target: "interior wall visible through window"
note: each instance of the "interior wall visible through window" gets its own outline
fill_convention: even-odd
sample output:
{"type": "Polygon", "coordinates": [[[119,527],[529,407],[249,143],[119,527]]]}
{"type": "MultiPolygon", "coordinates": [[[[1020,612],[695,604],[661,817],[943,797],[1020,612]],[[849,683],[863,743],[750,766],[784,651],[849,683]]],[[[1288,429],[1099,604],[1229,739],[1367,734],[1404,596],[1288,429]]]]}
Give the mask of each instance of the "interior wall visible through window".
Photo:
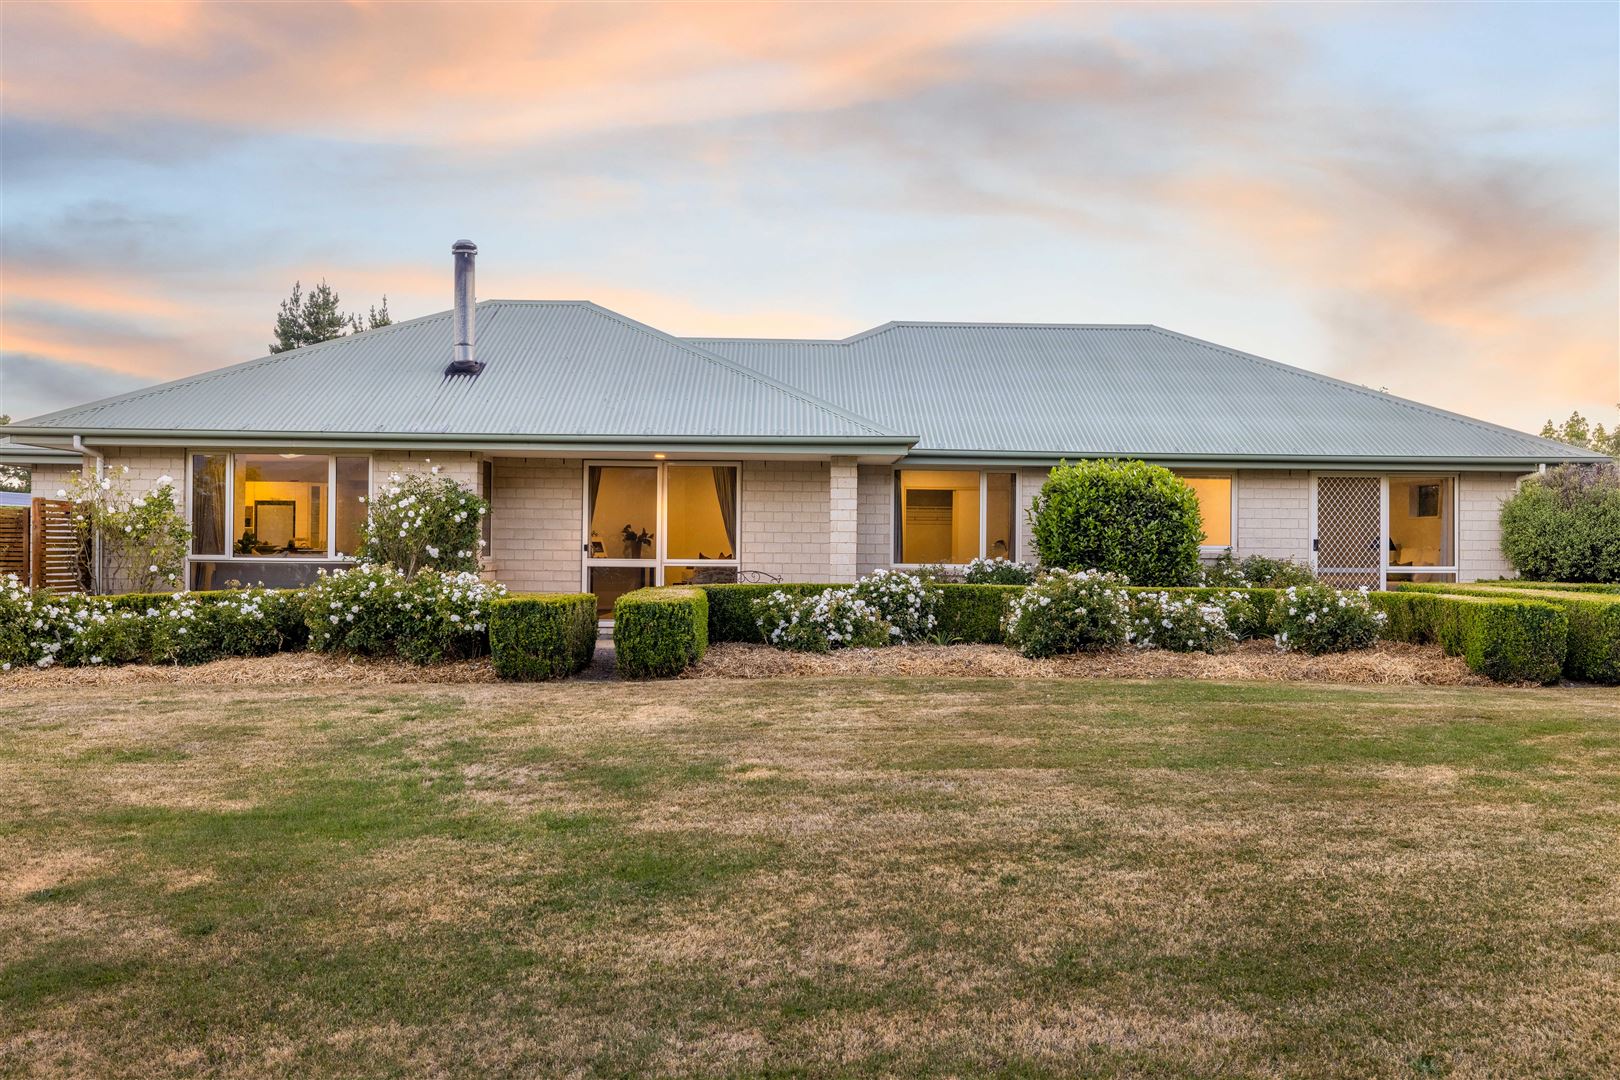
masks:
{"type": "Polygon", "coordinates": [[[1197,494],[1204,530],[1202,547],[1230,547],[1232,543],[1232,478],[1228,476],[1181,476],[1180,478],[1197,494]]]}
{"type": "Polygon", "coordinates": [[[897,563],[962,565],[982,556],[1016,559],[1017,508],[1016,475],[1009,471],[899,469],[895,474],[895,559],[897,563]]]}

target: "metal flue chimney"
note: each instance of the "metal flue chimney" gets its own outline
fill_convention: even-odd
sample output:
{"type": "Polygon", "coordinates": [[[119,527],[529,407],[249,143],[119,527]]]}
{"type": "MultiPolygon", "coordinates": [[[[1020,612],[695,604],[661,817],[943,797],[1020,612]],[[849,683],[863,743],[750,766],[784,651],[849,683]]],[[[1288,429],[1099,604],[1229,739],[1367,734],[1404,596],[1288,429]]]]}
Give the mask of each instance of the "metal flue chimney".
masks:
{"type": "Polygon", "coordinates": [[[470,240],[458,240],[452,246],[454,270],[453,355],[446,373],[477,375],[485,365],[475,358],[475,261],[478,247],[470,240]]]}

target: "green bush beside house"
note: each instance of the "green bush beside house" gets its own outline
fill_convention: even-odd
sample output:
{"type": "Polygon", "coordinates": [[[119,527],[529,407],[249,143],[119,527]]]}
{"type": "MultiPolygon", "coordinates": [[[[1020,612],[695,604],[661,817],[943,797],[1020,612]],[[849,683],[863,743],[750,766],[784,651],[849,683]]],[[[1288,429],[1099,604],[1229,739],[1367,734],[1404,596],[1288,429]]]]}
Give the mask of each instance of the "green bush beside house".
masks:
{"type": "Polygon", "coordinates": [[[1415,644],[1439,644],[1448,655],[1462,656],[1471,670],[1501,682],[1531,682],[1549,684],[1557,682],[1565,664],[1569,625],[1568,616],[1555,605],[1535,600],[1403,590],[1370,594],[1369,599],[1388,617],[1382,633],[1387,639],[1415,644]]]}
{"type": "Polygon", "coordinates": [[[1481,598],[1530,600],[1544,602],[1560,609],[1567,617],[1567,646],[1563,661],[1563,673],[1567,678],[1609,685],[1620,684],[1620,595],[1557,589],[1539,589],[1529,585],[1513,587],[1503,582],[1485,586],[1471,584],[1460,585],[1402,583],[1393,587],[1396,592],[1430,593],[1481,598]]]}
{"type": "Polygon", "coordinates": [[[489,612],[489,640],[493,665],[500,678],[529,681],[553,679],[573,674],[589,666],[594,656],[598,629],[595,597],[591,594],[564,594],[560,595],[517,595],[491,602],[489,612]]]}
{"type": "Polygon", "coordinates": [[[626,678],[653,678],[677,675],[702,657],[708,646],[709,600],[703,587],[676,587],[636,589],[619,597],[614,606],[614,639],[617,669],[626,678]]]}

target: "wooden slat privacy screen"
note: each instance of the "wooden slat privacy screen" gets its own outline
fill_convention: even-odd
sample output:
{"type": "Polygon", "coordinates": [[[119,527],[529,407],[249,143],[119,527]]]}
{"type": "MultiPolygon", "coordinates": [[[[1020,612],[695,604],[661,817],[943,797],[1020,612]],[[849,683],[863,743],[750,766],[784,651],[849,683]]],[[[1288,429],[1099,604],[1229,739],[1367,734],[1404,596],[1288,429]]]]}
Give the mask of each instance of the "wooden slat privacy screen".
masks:
{"type": "Polygon", "coordinates": [[[76,533],[71,518],[73,505],[70,501],[35,498],[33,502],[33,539],[32,550],[33,588],[46,588],[59,593],[76,593],[84,591],[84,583],[76,533]]]}
{"type": "Polygon", "coordinates": [[[26,506],[2,506],[0,510],[0,578],[13,573],[26,585],[31,584],[30,566],[31,560],[30,509],[26,506]]]}

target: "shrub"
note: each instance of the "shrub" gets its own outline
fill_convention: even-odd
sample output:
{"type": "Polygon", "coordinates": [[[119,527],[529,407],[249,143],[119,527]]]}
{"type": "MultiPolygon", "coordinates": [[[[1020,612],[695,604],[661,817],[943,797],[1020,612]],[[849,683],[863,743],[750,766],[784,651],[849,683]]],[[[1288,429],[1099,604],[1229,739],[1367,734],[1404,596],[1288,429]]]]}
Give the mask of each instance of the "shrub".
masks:
{"type": "Polygon", "coordinates": [[[1558,582],[1620,582],[1620,465],[1564,465],[1528,479],[1503,503],[1500,518],[1502,551],[1522,577],[1558,582]]]}
{"type": "Polygon", "coordinates": [[[826,590],[804,595],[795,595],[779,590],[754,601],[757,624],[765,642],[781,649],[824,653],[836,648],[855,647],[882,647],[890,644],[899,633],[872,604],[858,596],[852,588],[826,590]]]}
{"type": "Polygon", "coordinates": [[[174,479],[163,475],[144,493],[130,489],[127,465],[99,480],[81,470],[67,489],[55,493],[75,503],[73,517],[82,551],[88,553],[93,537],[100,537],[104,579],[94,583],[101,591],[126,590],[150,591],[178,583],[190,542],[190,530],[176,503],[174,479]]]}
{"type": "Polygon", "coordinates": [[[1509,597],[1453,596],[1404,590],[1369,594],[1369,600],[1388,617],[1381,634],[1389,639],[1418,644],[1439,643],[1448,655],[1461,655],[1471,670],[1498,681],[1556,683],[1565,660],[1569,624],[1566,614],[1552,604],[1509,597]]]}
{"type": "Polygon", "coordinates": [[[738,642],[758,644],[765,643],[765,636],[758,623],[754,606],[757,601],[778,591],[795,597],[812,595],[839,587],[828,584],[792,583],[777,584],[727,583],[698,586],[705,592],[709,607],[708,638],[710,642],[738,642]]]}
{"type": "Polygon", "coordinates": [[[1011,601],[1008,607],[1005,639],[1027,657],[1038,658],[1084,650],[1119,646],[1125,642],[1130,629],[1130,599],[1120,575],[1096,571],[1071,571],[1056,569],[1011,601]]]}
{"type": "Polygon", "coordinates": [[[1365,588],[1356,592],[1340,591],[1324,585],[1290,586],[1275,598],[1272,616],[1277,646],[1285,650],[1297,650],[1316,655],[1371,647],[1377,639],[1380,627],[1386,620],[1384,613],[1373,608],[1365,588]]]}
{"type": "Polygon", "coordinates": [[[457,573],[476,573],[483,543],[480,524],[488,504],[439,472],[439,466],[432,466],[432,475],[392,475],[371,502],[363,528],[360,557],[363,562],[389,564],[412,578],[420,568],[457,573]]]}
{"type": "Polygon", "coordinates": [[[1198,580],[1198,554],[1203,531],[1197,495],[1169,470],[1139,461],[1095,460],[1063,465],[1053,470],[1034,501],[1030,512],[1036,548],[1043,566],[1071,570],[1100,569],[1141,585],[1166,586],[1190,585],[1198,580]]]}
{"type": "Polygon", "coordinates": [[[277,615],[285,601],[279,591],[254,589],[172,594],[141,613],[150,624],[148,656],[152,663],[197,664],[228,657],[271,655],[292,645],[283,631],[284,621],[277,615]]]}
{"type": "Polygon", "coordinates": [[[1205,585],[1219,587],[1249,587],[1280,588],[1313,584],[1315,580],[1312,570],[1307,566],[1289,559],[1277,559],[1256,555],[1247,556],[1239,562],[1227,553],[1221,555],[1211,564],[1202,568],[1201,575],[1205,585]]]}
{"type": "Polygon", "coordinates": [[[1171,651],[1215,653],[1229,648],[1238,638],[1228,620],[1228,606],[1242,604],[1246,609],[1249,601],[1238,592],[1207,598],[1158,591],[1133,593],[1132,629],[1129,640],[1140,648],[1163,648],[1171,651]]]}
{"type": "Polygon", "coordinates": [[[634,590],[621,596],[614,606],[614,637],[617,667],[621,675],[630,678],[666,677],[676,675],[701,658],[707,648],[708,597],[702,588],[677,586],[634,590]]]}
{"type": "Polygon", "coordinates": [[[936,624],[932,639],[944,643],[999,644],[1003,642],[1003,628],[1009,604],[1024,592],[1025,586],[994,584],[940,584],[936,611],[936,624]]]}
{"type": "Polygon", "coordinates": [[[964,569],[962,579],[966,584],[1027,585],[1034,582],[1037,573],[1034,566],[1000,557],[986,559],[981,557],[973,560],[964,569]]]}
{"type": "Polygon", "coordinates": [[[545,680],[573,674],[591,665],[598,634],[596,600],[592,594],[567,594],[563,595],[513,596],[492,601],[489,606],[489,641],[494,669],[501,678],[524,680],[545,680]]]}
{"type": "MultiPolygon", "coordinates": [[[[874,612],[880,620],[888,624],[890,637],[901,642],[914,642],[926,638],[935,629],[939,587],[912,574],[881,568],[858,580],[850,591],[853,599],[862,602],[874,612]]],[[[839,605],[853,609],[856,605],[839,605]]]]}
{"type": "Polygon", "coordinates": [[[144,650],[145,620],[119,609],[109,599],[72,594],[60,595],[27,589],[14,574],[0,580],[0,671],[28,665],[45,668],[55,665],[92,665],[124,663],[139,657],[144,650]]]}
{"type": "Polygon", "coordinates": [[[1568,618],[1568,633],[1564,672],[1568,678],[1605,684],[1620,683],[1620,595],[1562,589],[1537,589],[1527,586],[1509,588],[1500,582],[1489,586],[1409,583],[1396,586],[1402,592],[1435,592],[1447,594],[1492,597],[1510,596],[1521,599],[1540,600],[1560,608],[1568,618]]]}
{"type": "Polygon", "coordinates": [[[426,569],[411,579],[389,565],[363,565],[355,568],[320,574],[316,584],[306,591],[305,614],[311,648],[321,651],[338,651],[373,656],[397,655],[413,663],[430,663],[479,656],[487,649],[488,603],[507,595],[504,586],[485,583],[471,573],[443,573],[426,569]]]}

